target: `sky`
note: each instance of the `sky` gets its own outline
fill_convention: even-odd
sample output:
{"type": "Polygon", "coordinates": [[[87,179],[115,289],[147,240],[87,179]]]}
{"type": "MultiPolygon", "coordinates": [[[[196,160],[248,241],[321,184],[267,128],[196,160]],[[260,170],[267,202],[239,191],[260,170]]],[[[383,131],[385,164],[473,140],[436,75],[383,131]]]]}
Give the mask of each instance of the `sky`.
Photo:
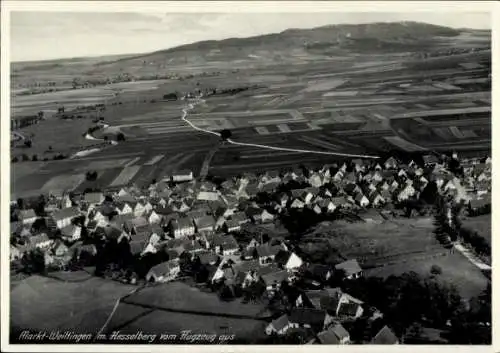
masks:
{"type": "Polygon", "coordinates": [[[223,13],[127,13],[105,12],[96,13],[68,12],[34,12],[18,11],[11,12],[10,27],[10,61],[30,61],[77,57],[143,53],[170,48],[180,45],[205,40],[218,40],[233,37],[246,37],[282,31],[289,28],[311,28],[330,24],[408,21],[416,21],[458,28],[491,29],[490,13],[458,13],[449,14],[441,12],[385,13],[378,12],[350,13],[223,13]]]}

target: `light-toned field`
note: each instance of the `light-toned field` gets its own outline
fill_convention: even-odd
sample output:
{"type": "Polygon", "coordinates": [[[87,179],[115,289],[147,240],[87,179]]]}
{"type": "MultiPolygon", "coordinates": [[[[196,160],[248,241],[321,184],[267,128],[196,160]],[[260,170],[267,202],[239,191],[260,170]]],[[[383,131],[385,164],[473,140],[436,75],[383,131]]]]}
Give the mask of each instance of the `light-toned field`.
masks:
{"type": "Polygon", "coordinates": [[[122,166],[126,164],[131,159],[127,158],[123,158],[121,159],[99,160],[91,161],[85,166],[81,167],[87,170],[100,170],[112,168],[122,166]]]}
{"type": "Polygon", "coordinates": [[[46,183],[44,185],[40,191],[43,193],[61,193],[64,191],[69,191],[73,190],[85,180],[85,174],[71,174],[67,175],[65,174],[56,176],[51,179],[46,183]]]}
{"type": "Polygon", "coordinates": [[[110,185],[111,187],[125,185],[136,175],[140,168],[140,166],[131,166],[129,167],[125,167],[116,178],[112,181],[110,185]]]}

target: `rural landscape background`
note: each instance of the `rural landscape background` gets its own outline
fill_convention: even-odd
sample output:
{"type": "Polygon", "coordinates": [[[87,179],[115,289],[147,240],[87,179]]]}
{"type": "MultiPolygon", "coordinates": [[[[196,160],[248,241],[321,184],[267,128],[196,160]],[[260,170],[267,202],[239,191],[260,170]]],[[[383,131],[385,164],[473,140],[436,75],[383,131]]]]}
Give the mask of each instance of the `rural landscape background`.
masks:
{"type": "MultiPolygon", "coordinates": [[[[113,332],[155,334],[154,343],[215,343],[209,338],[191,336],[198,333],[216,334],[220,343],[263,344],[491,344],[491,30],[451,27],[412,21],[330,24],[313,28],[293,28],[246,38],[231,38],[230,29],[217,40],[198,41],[148,53],[11,62],[11,343],[33,343],[34,338],[23,332],[49,332],[38,342],[53,343],[111,339],[113,332]]],[[[189,21],[179,16],[177,25],[189,27],[189,21]]],[[[130,343],[143,343],[151,338],[138,336],[130,343]]]]}

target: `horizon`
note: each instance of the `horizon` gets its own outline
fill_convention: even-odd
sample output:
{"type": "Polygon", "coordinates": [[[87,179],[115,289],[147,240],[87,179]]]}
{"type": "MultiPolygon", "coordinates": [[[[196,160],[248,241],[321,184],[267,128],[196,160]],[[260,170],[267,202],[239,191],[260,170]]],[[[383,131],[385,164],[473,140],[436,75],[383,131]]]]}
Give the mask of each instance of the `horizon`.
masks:
{"type": "Polygon", "coordinates": [[[36,62],[117,56],[140,55],[204,41],[217,41],[232,38],[246,38],[282,32],[288,29],[311,29],[330,25],[380,23],[417,22],[443,26],[458,29],[491,30],[489,12],[465,13],[458,18],[440,13],[358,13],[310,13],[306,15],[290,13],[249,13],[245,14],[223,13],[194,13],[160,14],[132,12],[122,13],[98,13],[94,12],[76,13],[65,13],[63,17],[60,12],[18,12],[11,13],[11,63],[36,62]],[[75,48],[74,43],[84,43],[92,38],[92,45],[81,45],[75,48]],[[233,30],[228,33],[228,27],[233,30]]]}

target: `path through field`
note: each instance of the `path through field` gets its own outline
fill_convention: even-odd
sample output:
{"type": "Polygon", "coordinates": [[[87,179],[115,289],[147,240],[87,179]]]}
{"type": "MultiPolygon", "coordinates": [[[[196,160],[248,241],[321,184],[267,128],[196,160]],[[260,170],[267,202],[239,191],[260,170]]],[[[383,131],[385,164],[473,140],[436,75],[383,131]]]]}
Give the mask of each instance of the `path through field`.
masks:
{"type": "Polygon", "coordinates": [[[458,243],[454,243],[454,248],[456,249],[467,258],[470,262],[481,270],[490,271],[491,271],[491,266],[490,266],[486,264],[482,261],[469,250],[462,245],[458,243]]]}
{"type": "MultiPolygon", "coordinates": [[[[227,142],[234,145],[243,146],[253,147],[271,150],[280,151],[284,151],[304,153],[330,155],[357,158],[376,159],[380,158],[378,156],[340,153],[323,151],[317,151],[300,149],[296,149],[257,144],[249,143],[237,142],[231,139],[227,139],[227,142]]],[[[197,126],[187,119],[188,111],[193,109],[195,105],[204,102],[201,95],[200,97],[195,98],[192,102],[188,104],[188,107],[182,109],[183,114],[181,118],[182,120],[194,129],[202,132],[214,135],[220,137],[220,134],[217,132],[204,129],[197,126]]]]}

